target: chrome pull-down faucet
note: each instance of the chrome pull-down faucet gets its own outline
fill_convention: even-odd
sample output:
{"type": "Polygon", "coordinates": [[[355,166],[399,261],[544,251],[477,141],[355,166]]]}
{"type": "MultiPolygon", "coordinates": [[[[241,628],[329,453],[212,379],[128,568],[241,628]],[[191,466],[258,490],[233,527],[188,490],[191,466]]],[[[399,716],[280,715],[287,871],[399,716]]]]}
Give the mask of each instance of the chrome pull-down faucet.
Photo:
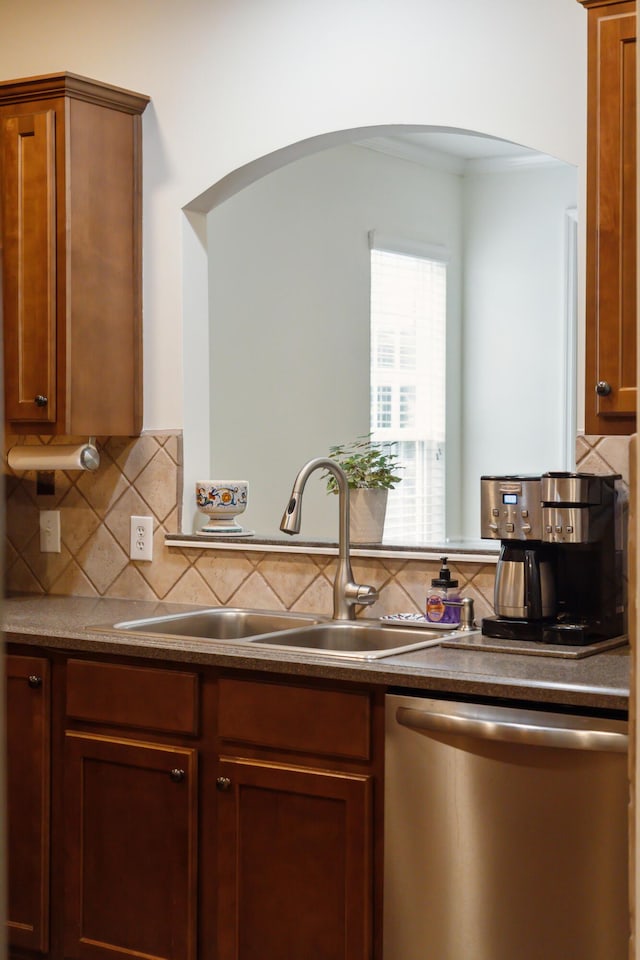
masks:
{"type": "Polygon", "coordinates": [[[349,490],[347,478],[339,464],[329,458],[316,458],[306,463],[300,470],[294,482],[291,496],[280,525],[281,531],[290,534],[297,534],[300,530],[302,495],[309,476],[317,469],[324,469],[333,475],[338,486],[339,508],[339,520],[338,565],[334,582],[333,593],[334,606],[333,617],[337,620],[348,620],[355,619],[355,605],[372,605],[378,598],[378,592],[373,586],[354,583],[349,554],[349,490]]]}

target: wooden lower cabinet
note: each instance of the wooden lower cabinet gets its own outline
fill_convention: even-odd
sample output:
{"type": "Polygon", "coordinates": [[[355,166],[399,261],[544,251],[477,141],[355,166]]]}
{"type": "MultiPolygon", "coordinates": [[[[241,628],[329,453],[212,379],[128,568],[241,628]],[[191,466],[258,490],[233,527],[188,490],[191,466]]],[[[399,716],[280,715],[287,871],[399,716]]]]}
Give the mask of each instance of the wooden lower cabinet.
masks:
{"type": "Polygon", "coordinates": [[[364,960],[371,956],[371,817],[372,777],[352,774],[300,768],[249,760],[223,759],[219,765],[218,840],[219,883],[218,930],[219,960],[275,960],[308,957],[318,960],[364,960]]]}
{"type": "Polygon", "coordinates": [[[44,658],[19,655],[26,647],[14,647],[7,658],[9,842],[9,931],[12,960],[304,960],[381,960],[381,880],[384,696],[365,687],[166,664],[48,651],[44,658]]]}
{"type": "Polygon", "coordinates": [[[5,661],[6,690],[7,810],[8,886],[7,924],[9,947],[46,952],[49,944],[49,861],[50,839],[50,664],[45,658],[7,654],[5,661]]]}
{"type": "Polygon", "coordinates": [[[195,750],[67,731],[64,757],[65,785],[65,956],[77,960],[152,957],[156,960],[196,960],[197,835],[197,760],[195,750]]]}
{"type": "Polygon", "coordinates": [[[281,682],[226,675],[219,677],[217,723],[218,742],[217,807],[218,891],[217,960],[279,960],[291,957],[318,960],[371,960],[380,957],[380,890],[374,879],[381,876],[378,841],[382,834],[380,791],[382,780],[383,727],[382,698],[365,689],[313,682],[281,682]]]}

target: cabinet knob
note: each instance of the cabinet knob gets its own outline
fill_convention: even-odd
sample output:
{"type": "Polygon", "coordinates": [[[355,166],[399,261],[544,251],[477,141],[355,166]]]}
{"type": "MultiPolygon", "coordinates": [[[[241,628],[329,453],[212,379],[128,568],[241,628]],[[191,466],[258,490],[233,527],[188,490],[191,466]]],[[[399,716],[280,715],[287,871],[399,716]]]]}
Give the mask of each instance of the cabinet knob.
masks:
{"type": "Polygon", "coordinates": [[[172,782],[178,783],[183,781],[185,779],[186,775],[184,770],[179,768],[175,768],[170,771],[169,776],[172,782]]]}
{"type": "Polygon", "coordinates": [[[596,392],[598,396],[607,396],[611,393],[612,389],[610,384],[606,381],[599,381],[596,385],[596,392]]]}
{"type": "Polygon", "coordinates": [[[216,781],[216,786],[219,792],[225,792],[231,789],[232,783],[229,777],[218,777],[216,781]]]}
{"type": "Polygon", "coordinates": [[[28,685],[30,688],[37,689],[42,686],[42,678],[37,675],[30,675],[27,680],[28,685]]]}
{"type": "Polygon", "coordinates": [[[47,406],[48,402],[48,397],[41,395],[36,395],[34,399],[35,404],[39,407],[43,407],[47,406]]]}

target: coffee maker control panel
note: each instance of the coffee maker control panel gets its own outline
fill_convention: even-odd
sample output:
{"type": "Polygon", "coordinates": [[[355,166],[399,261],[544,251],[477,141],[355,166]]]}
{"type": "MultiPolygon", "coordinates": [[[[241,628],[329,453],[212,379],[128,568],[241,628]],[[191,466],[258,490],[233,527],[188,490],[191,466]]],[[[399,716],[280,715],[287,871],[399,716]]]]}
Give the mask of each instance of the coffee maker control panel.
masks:
{"type": "Polygon", "coordinates": [[[589,509],[581,506],[549,506],[545,504],[542,509],[542,524],[543,532],[542,539],[549,543],[591,543],[590,530],[590,523],[591,513],[589,509]]]}
{"type": "Polygon", "coordinates": [[[489,539],[512,540],[542,540],[541,494],[541,477],[508,476],[498,477],[482,476],[481,481],[481,537],[489,539]]]}

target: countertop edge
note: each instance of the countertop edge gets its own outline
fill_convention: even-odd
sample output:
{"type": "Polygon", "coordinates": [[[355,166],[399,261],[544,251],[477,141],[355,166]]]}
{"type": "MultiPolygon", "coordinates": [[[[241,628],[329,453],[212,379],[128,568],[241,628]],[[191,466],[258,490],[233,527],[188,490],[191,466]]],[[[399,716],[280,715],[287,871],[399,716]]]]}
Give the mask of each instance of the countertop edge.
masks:
{"type": "MultiPolygon", "coordinates": [[[[538,670],[539,678],[509,675],[506,668],[517,670],[513,655],[452,652],[454,657],[437,655],[438,648],[371,661],[339,660],[320,655],[265,650],[221,641],[206,641],[169,639],[100,633],[96,628],[108,621],[109,601],[93,602],[91,609],[99,610],[80,627],[69,616],[67,628],[51,622],[47,614],[47,604],[34,595],[32,604],[23,596],[18,600],[33,612],[24,623],[12,613],[12,598],[5,600],[4,625],[6,642],[17,645],[34,646],[59,652],[81,652],[184,664],[193,664],[291,677],[331,680],[446,694],[521,701],[543,705],[623,712],[628,711],[628,688],[621,685],[619,676],[613,676],[613,682],[600,679],[597,684],[544,677],[545,666],[521,663],[542,658],[517,657],[523,672],[538,670]],[[460,660],[460,670],[451,666],[453,658],[460,660]]],[[[570,668],[564,660],[565,667],[546,664],[549,672],[584,674],[583,661],[572,662],[570,668]]],[[[612,674],[620,674],[623,664],[602,660],[602,665],[611,667],[612,674]]],[[[78,598],[67,598],[69,612],[76,607],[78,598]]],[[[64,598],[56,598],[56,609],[65,610],[64,598]]],[[[143,601],[131,601],[129,606],[139,608],[143,601]]],[[[128,601],[114,600],[120,606],[128,601]]],[[[203,608],[192,603],[190,609],[203,608]]],[[[595,656],[602,658],[610,655],[604,653],[595,656]]]]}

